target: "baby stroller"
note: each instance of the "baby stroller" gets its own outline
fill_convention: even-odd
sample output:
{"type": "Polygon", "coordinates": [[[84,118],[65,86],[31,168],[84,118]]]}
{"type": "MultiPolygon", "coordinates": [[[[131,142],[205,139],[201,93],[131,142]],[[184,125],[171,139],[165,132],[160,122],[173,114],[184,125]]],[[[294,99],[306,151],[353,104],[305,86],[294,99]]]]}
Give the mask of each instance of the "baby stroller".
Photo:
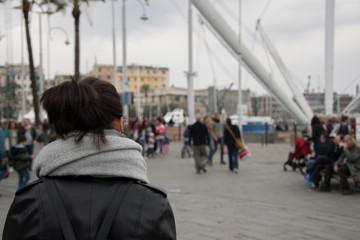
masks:
{"type": "Polygon", "coordinates": [[[297,138],[295,141],[295,151],[289,153],[287,161],[283,164],[283,171],[287,171],[286,165],[288,165],[292,167],[295,172],[297,167],[304,176],[306,174],[303,170],[306,166],[308,159],[308,155],[312,153],[310,145],[310,144],[305,137],[305,139],[301,138],[297,138]]]}

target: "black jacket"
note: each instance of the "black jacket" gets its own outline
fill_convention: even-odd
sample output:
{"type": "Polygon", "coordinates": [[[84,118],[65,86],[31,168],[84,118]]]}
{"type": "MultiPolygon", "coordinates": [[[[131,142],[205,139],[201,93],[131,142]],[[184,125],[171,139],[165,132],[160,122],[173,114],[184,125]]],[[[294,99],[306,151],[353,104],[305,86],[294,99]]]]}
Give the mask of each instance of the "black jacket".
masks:
{"type": "MultiPolygon", "coordinates": [[[[108,236],[107,240],[150,239],[155,240],[176,239],[176,234],[174,216],[166,195],[163,191],[147,184],[140,183],[130,179],[122,178],[69,177],[49,178],[55,185],[61,197],[66,212],[77,240],[94,240],[118,188],[124,188],[132,181],[117,212],[108,236]]],[[[47,190],[46,179],[40,179],[16,192],[16,197],[9,211],[5,224],[3,236],[3,240],[48,240],[64,240],[52,199],[47,190]]],[[[116,203],[122,199],[113,199],[116,203]]]]}
{"type": "Polygon", "coordinates": [[[203,145],[207,144],[208,130],[206,125],[198,121],[197,121],[190,127],[190,131],[191,139],[193,139],[193,144],[196,145],[203,145]]]}
{"type": "MultiPolygon", "coordinates": [[[[25,136],[25,134],[26,130],[25,130],[24,126],[20,126],[18,129],[17,135],[18,139],[20,136],[25,136]]],[[[31,128],[30,128],[33,141],[37,140],[37,133],[34,127],[32,125],[31,128]]]]}
{"type": "Polygon", "coordinates": [[[312,136],[311,140],[315,142],[316,143],[320,142],[320,136],[325,133],[325,131],[324,127],[320,124],[315,124],[317,125],[312,126],[312,136]]]}
{"type": "MultiPolygon", "coordinates": [[[[224,131],[224,143],[229,147],[227,148],[235,149],[236,147],[235,141],[231,134],[230,133],[227,128],[229,126],[227,125],[224,131]]],[[[230,128],[234,134],[236,138],[240,138],[241,137],[239,127],[235,125],[231,125],[230,128]]]]}

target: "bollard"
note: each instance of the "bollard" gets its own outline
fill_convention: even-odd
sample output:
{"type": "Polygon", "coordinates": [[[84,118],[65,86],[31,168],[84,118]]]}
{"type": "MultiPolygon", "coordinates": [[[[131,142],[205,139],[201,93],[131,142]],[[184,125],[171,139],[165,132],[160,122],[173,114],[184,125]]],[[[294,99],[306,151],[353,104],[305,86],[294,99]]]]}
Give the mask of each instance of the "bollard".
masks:
{"type": "Polygon", "coordinates": [[[268,124],[266,121],[265,126],[265,144],[267,147],[268,143],[268,124]]]}
{"type": "Polygon", "coordinates": [[[292,147],[293,145],[293,143],[295,143],[297,132],[297,125],[298,124],[294,123],[294,140],[291,144],[292,147]]]}

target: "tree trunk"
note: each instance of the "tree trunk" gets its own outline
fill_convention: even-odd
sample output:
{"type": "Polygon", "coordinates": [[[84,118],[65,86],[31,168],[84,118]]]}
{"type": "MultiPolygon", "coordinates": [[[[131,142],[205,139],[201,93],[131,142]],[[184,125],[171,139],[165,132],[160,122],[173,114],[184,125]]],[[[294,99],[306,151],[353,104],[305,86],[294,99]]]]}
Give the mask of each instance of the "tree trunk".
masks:
{"type": "Polygon", "coordinates": [[[30,4],[28,0],[23,0],[22,3],[26,32],[26,36],[28,51],[29,60],[30,74],[31,84],[33,99],[33,103],[35,116],[35,120],[36,126],[40,126],[39,109],[38,92],[36,78],[35,70],[32,51],[31,39],[29,27],[29,18],[30,4]]]}
{"type": "Polygon", "coordinates": [[[80,60],[80,52],[79,33],[80,16],[81,12],[80,9],[80,5],[78,1],[77,1],[75,2],[74,3],[74,7],[72,12],[73,18],[74,16],[75,28],[75,77],[74,75],[75,80],[80,80],[80,72],[79,68],[80,60]]]}

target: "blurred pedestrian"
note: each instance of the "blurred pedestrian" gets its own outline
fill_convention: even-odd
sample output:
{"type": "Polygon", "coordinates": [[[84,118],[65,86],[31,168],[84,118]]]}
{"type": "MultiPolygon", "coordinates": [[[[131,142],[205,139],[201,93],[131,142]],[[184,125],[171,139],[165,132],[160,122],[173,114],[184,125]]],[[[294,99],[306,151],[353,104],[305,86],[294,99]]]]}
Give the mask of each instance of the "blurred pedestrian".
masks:
{"type": "Polygon", "coordinates": [[[166,131],[165,127],[162,123],[160,118],[159,118],[155,120],[156,132],[156,145],[158,150],[159,148],[159,155],[162,156],[163,154],[163,144],[165,139],[164,136],[166,131]]]}
{"type": "Polygon", "coordinates": [[[8,147],[9,155],[11,154],[11,148],[17,145],[18,141],[18,129],[17,125],[15,121],[11,121],[8,126],[7,131],[7,137],[6,139],[8,147]]]}
{"type": "Polygon", "coordinates": [[[320,136],[324,134],[325,133],[325,129],[321,123],[320,118],[316,115],[314,115],[311,121],[312,133],[312,135],[311,140],[313,141],[313,145],[314,151],[316,156],[318,156],[320,148],[321,143],[320,140],[320,136]]]}
{"type": "Polygon", "coordinates": [[[18,128],[18,138],[21,136],[25,136],[27,140],[26,147],[29,154],[32,155],[34,150],[34,146],[36,143],[37,138],[37,134],[35,129],[33,125],[31,124],[30,119],[26,118],[25,118],[22,125],[18,128]]]}
{"type": "Polygon", "coordinates": [[[22,188],[29,182],[30,178],[30,169],[32,162],[33,155],[29,155],[27,151],[26,146],[27,140],[25,136],[20,136],[18,139],[18,143],[17,145],[12,147],[11,150],[11,156],[9,159],[9,165],[13,167],[14,168],[17,173],[18,171],[19,180],[18,189],[22,188]]]}
{"type": "Polygon", "coordinates": [[[192,145],[193,147],[193,154],[195,161],[195,168],[197,173],[200,174],[202,170],[205,174],[207,172],[206,168],[206,164],[207,154],[206,147],[208,135],[208,130],[205,124],[201,122],[201,116],[197,114],[196,118],[196,122],[190,127],[190,131],[191,139],[193,143],[192,145]]]}
{"type": "Polygon", "coordinates": [[[213,132],[216,137],[216,139],[214,142],[214,144],[215,150],[214,155],[217,150],[219,145],[220,145],[220,163],[222,164],[226,164],[226,163],[223,158],[224,152],[224,140],[223,136],[224,130],[224,126],[223,122],[221,122],[219,113],[216,113],[214,118],[212,120],[213,132]]]}
{"type": "Polygon", "coordinates": [[[209,152],[207,160],[207,164],[210,166],[213,166],[213,162],[212,159],[215,152],[215,150],[214,141],[218,140],[213,131],[213,124],[212,126],[210,117],[205,117],[204,120],[205,125],[207,126],[208,132],[207,143],[209,148],[209,152]]]}
{"type": "MultiPolygon", "coordinates": [[[[2,128],[0,124],[0,162],[0,181],[6,176],[8,172],[7,163],[7,158],[5,148],[4,133],[2,128]]],[[[0,198],[2,196],[1,192],[0,194],[0,198]]]]}
{"type": "Polygon", "coordinates": [[[236,145],[236,139],[240,139],[241,138],[240,131],[237,125],[233,125],[231,119],[227,117],[226,123],[226,127],[224,131],[224,141],[228,148],[229,166],[230,171],[235,172],[233,173],[238,173],[238,150],[239,150],[236,145]]]}

